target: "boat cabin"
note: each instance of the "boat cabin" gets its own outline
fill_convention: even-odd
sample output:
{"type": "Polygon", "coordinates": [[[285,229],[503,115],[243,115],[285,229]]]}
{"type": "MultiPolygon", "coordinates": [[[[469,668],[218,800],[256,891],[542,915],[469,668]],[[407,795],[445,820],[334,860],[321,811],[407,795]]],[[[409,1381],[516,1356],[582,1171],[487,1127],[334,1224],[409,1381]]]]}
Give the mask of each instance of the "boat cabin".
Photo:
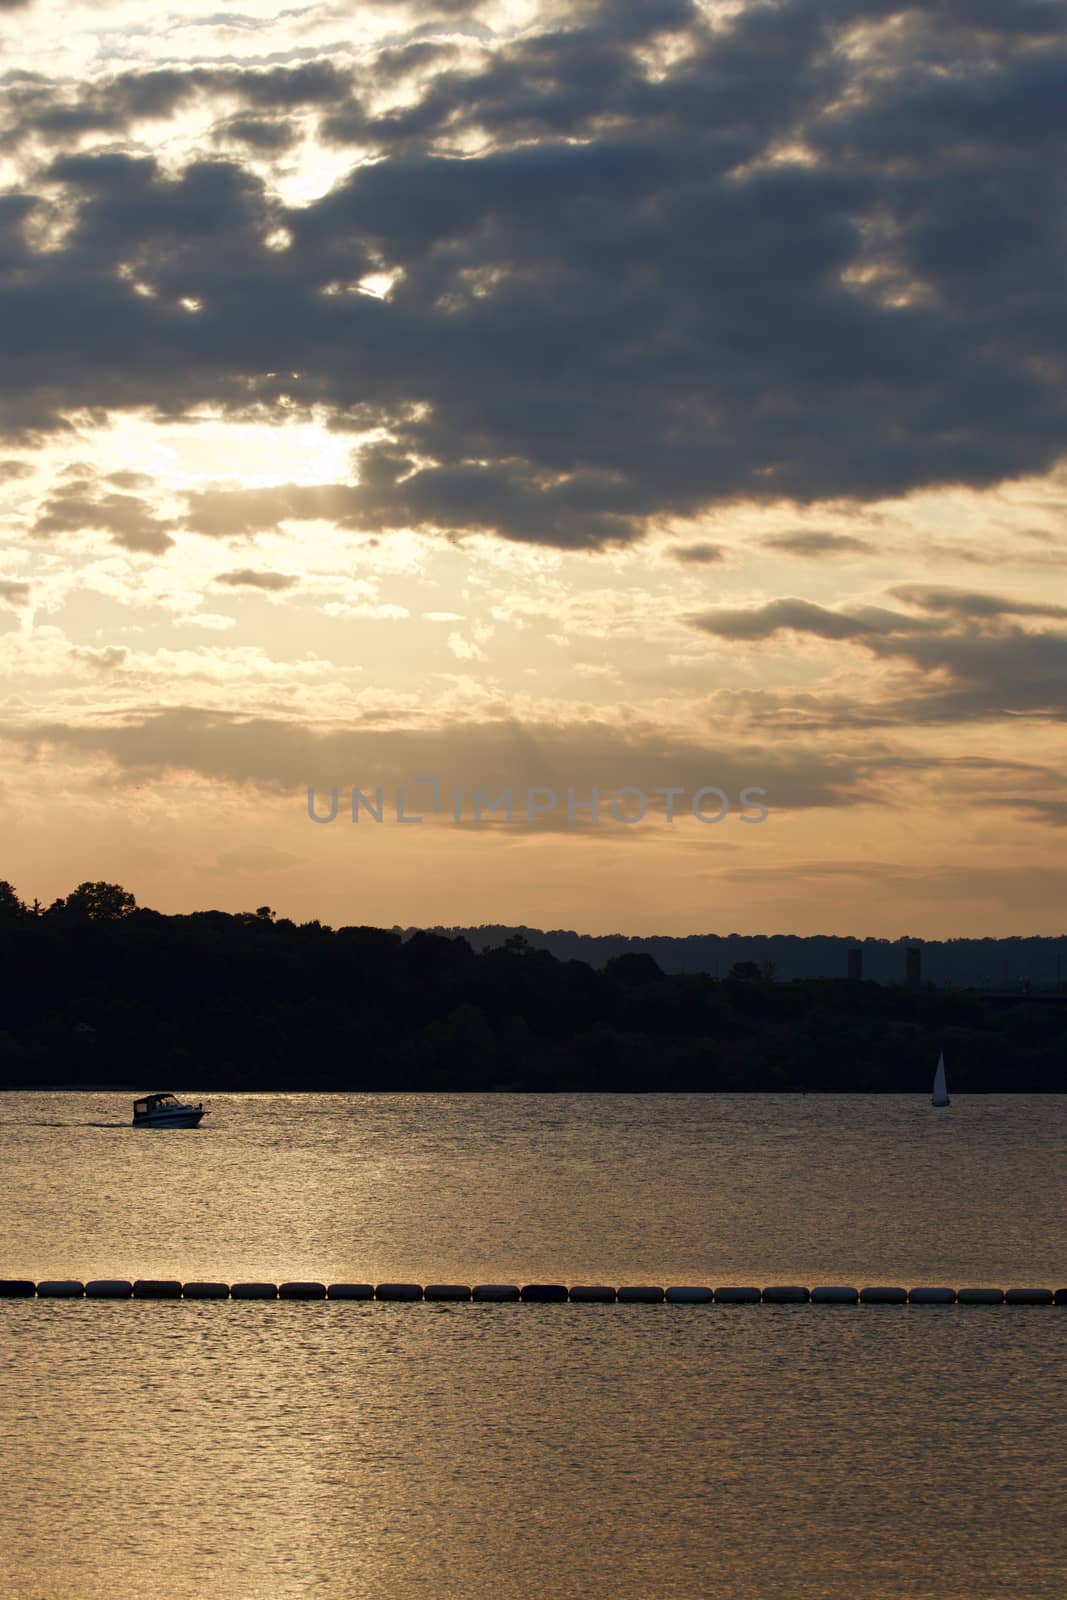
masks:
{"type": "Polygon", "coordinates": [[[135,1102],[133,1107],[135,1117],[145,1116],[161,1110],[177,1109],[180,1104],[172,1093],[162,1092],[149,1095],[135,1102]]]}

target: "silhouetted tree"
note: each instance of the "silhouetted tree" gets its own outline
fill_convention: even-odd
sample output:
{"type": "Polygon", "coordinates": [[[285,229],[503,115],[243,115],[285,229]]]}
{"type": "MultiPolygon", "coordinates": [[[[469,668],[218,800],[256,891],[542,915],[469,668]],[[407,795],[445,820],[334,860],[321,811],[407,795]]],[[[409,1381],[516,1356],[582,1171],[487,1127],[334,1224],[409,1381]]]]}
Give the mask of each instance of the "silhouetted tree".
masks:
{"type": "Polygon", "coordinates": [[[57,899],[48,909],[48,916],[57,915],[66,920],[97,922],[112,921],[125,917],[137,907],[135,897],[119,885],[100,881],[85,881],[65,898],[57,899]]]}
{"type": "Polygon", "coordinates": [[[662,980],[664,974],[655,959],[650,954],[634,952],[620,955],[607,960],[604,969],[606,975],[628,990],[662,980]]]}
{"type": "Polygon", "coordinates": [[[738,981],[757,981],[763,976],[759,965],[753,961],[741,961],[733,964],[728,975],[731,980],[738,981]]]}
{"type": "Polygon", "coordinates": [[[28,909],[20,899],[11,884],[6,881],[0,881],[0,922],[14,922],[28,915],[28,909]]]}

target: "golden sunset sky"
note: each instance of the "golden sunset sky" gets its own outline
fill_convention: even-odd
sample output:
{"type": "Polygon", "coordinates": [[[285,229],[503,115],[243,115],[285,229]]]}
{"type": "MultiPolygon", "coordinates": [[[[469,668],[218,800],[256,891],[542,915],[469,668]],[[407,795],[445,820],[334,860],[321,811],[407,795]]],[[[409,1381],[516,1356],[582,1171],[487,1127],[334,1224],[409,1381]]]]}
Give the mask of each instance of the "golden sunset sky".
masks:
{"type": "Polygon", "coordinates": [[[44,904],[86,878],[116,880],[162,912],[271,907],[297,920],[398,925],[511,923],[594,932],[998,936],[1063,931],[1067,657],[1064,251],[1067,56],[1063,8],[1049,0],[696,4],[686,0],[593,0],[588,4],[196,6],[0,0],[0,648],[4,878],[44,904]],[[653,805],[642,822],[567,823],[566,788],[584,799],[638,789],[721,787],[734,804],[717,825],[653,805]],[[413,827],[396,822],[392,796],[428,773],[467,798],[413,827]],[[473,825],[473,787],[515,791],[515,818],[473,825]],[[386,819],[349,821],[344,792],[382,785],[386,819]],[[307,814],[307,786],[343,791],[338,821],[316,827],[307,814]],[[744,825],[738,797],[745,785],[766,790],[767,821],[744,825]],[[557,791],[554,815],[523,820],[530,786],[557,791]]]}

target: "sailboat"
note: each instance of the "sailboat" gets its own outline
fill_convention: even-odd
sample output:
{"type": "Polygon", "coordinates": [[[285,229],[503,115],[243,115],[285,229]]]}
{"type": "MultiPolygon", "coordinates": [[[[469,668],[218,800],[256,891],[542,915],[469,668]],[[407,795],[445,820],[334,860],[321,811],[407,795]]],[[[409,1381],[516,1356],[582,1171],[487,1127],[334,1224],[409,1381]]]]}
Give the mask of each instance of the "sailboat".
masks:
{"type": "Polygon", "coordinates": [[[950,1105],[950,1100],[947,1090],[943,1053],[941,1053],[934,1078],[931,1099],[931,1104],[936,1107],[944,1107],[950,1105]]]}

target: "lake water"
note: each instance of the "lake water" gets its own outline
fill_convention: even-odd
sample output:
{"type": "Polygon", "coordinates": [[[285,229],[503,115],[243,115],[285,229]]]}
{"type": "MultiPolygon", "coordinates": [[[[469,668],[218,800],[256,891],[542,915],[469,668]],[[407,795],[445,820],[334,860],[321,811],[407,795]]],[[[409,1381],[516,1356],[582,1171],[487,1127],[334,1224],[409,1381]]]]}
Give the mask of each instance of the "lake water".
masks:
{"type": "MultiPolygon", "coordinates": [[[[115,1595],[273,1600],[310,1596],[594,1600],[610,1596],[740,1600],[1063,1597],[1067,1310],[1041,1309],[46,1302],[1,1300],[0,1593],[18,1600],[115,1595]]],[[[462,1281],[1045,1284],[1066,1283],[1067,1100],[1059,1097],[958,1097],[946,1113],[913,1096],[215,1096],[201,1130],[150,1132],[125,1127],[130,1098],[111,1094],[0,1094],[0,1276],[462,1281]]]]}

